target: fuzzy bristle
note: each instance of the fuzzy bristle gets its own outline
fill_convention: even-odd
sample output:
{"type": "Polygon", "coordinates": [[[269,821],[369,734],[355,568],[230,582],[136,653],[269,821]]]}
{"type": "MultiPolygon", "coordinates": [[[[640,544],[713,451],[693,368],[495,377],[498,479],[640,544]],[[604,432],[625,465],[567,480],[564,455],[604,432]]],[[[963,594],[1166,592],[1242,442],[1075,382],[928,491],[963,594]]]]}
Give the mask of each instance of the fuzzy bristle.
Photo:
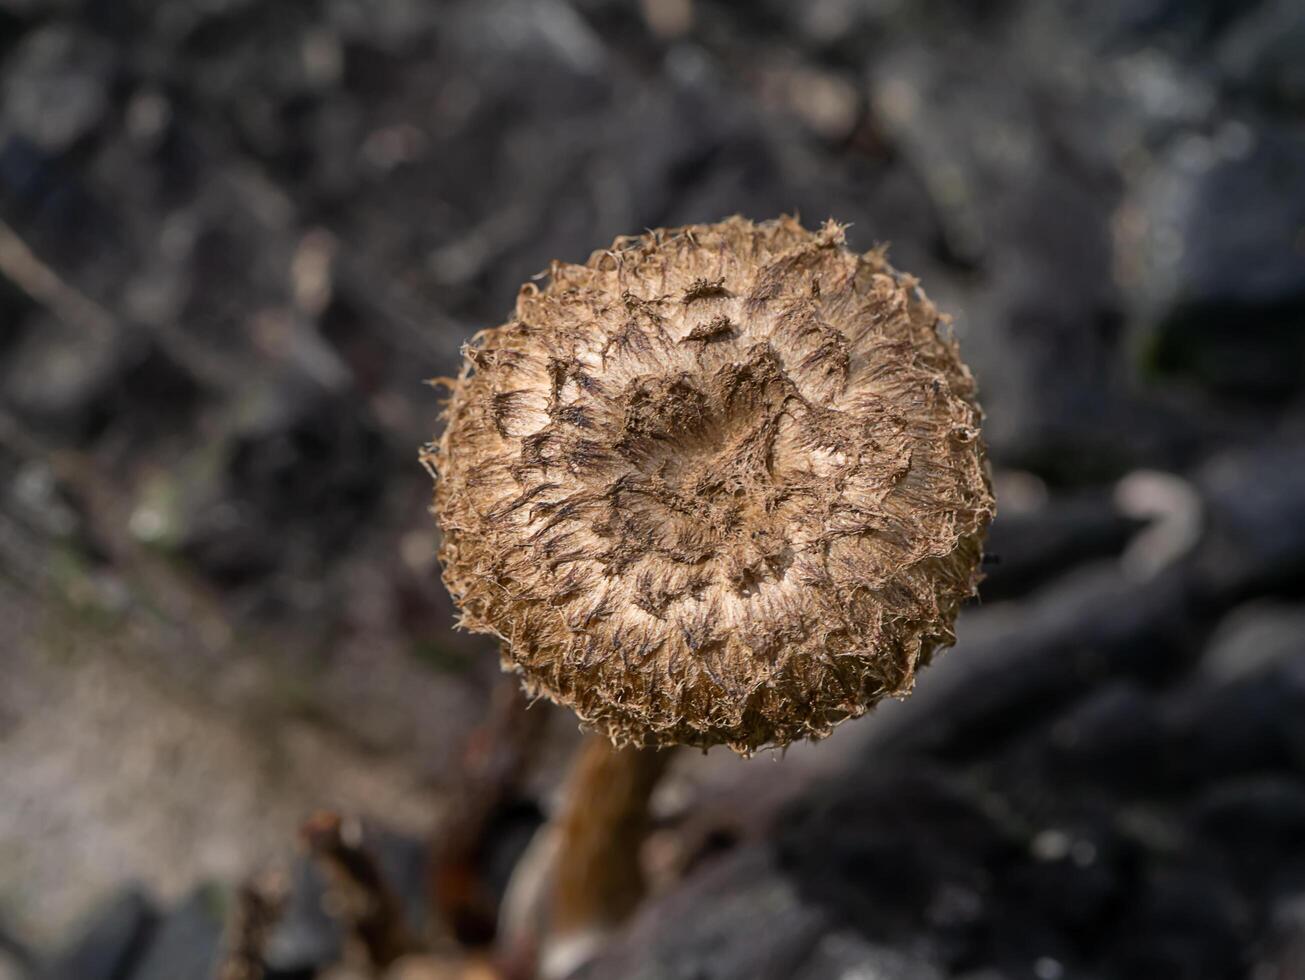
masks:
{"type": "Polygon", "coordinates": [[[727,745],[740,752],[822,736],[883,698],[905,694],[935,649],[951,644],[957,609],[976,590],[982,539],[994,511],[973,381],[938,313],[912,279],[893,271],[880,252],[850,253],[836,223],[812,233],[788,217],[762,224],[737,219],[620,239],[581,266],[555,263],[545,286],[524,285],[511,321],[474,338],[447,406],[444,433],[431,448],[445,579],[467,626],[502,638],[505,666],[520,673],[529,690],[574,708],[583,722],[621,745],[727,745]]]}

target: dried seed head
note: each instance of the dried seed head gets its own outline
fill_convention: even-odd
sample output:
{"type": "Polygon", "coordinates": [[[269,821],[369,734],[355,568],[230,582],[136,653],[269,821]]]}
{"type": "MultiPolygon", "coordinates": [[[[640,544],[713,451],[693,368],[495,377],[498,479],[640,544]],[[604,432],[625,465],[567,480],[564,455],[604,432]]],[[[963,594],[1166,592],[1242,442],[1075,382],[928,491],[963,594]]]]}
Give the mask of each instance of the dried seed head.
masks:
{"type": "Polygon", "coordinates": [[[443,435],[425,454],[437,474],[435,512],[442,525],[445,580],[469,628],[501,637],[505,667],[520,672],[529,690],[574,708],[583,722],[622,745],[727,744],[739,752],[821,735],[887,696],[903,696],[936,648],[951,644],[957,607],[976,590],[982,536],[993,513],[973,381],[952,340],[938,333],[943,320],[912,279],[891,269],[880,252],[853,255],[833,222],[814,234],[787,218],[762,224],[738,219],[620,239],[581,266],[554,263],[546,286],[524,285],[511,321],[474,337],[448,405],[443,435]]]}

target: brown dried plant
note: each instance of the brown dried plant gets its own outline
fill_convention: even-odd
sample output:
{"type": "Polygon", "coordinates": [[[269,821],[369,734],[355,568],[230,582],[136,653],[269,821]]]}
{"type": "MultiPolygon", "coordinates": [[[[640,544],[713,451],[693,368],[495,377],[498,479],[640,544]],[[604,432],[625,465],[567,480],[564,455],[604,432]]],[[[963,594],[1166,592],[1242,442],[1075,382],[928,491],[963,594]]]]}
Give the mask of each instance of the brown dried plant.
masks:
{"type": "Polygon", "coordinates": [[[443,434],[423,457],[437,475],[435,511],[443,530],[443,574],[467,627],[501,638],[505,667],[519,672],[528,690],[573,708],[583,722],[620,746],[727,745],[741,753],[821,736],[886,697],[904,696],[937,649],[952,644],[956,612],[977,587],[982,538],[994,511],[973,380],[942,317],[912,278],[891,268],[881,251],[853,254],[836,222],[811,233],[790,217],[759,224],[739,218],[619,239],[581,265],[554,262],[544,285],[523,285],[510,321],[475,336],[451,391],[443,434]]]}

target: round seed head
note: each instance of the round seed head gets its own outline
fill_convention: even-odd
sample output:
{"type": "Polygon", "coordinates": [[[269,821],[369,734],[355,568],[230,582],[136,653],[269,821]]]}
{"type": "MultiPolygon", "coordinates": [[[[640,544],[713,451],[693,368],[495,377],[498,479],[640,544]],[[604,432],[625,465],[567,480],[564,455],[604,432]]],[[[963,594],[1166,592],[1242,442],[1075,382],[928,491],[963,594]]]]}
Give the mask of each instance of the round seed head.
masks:
{"type": "Polygon", "coordinates": [[[982,538],[994,512],[973,381],[942,318],[911,278],[890,268],[880,251],[853,255],[834,222],[813,234],[789,217],[761,224],[735,219],[620,239],[579,266],[555,262],[544,285],[523,285],[511,321],[474,337],[447,406],[444,432],[424,455],[436,475],[435,512],[443,528],[443,575],[468,627],[501,638],[505,668],[517,671],[530,691],[574,708],[582,721],[620,745],[725,744],[740,752],[821,736],[886,696],[904,696],[937,647],[951,645],[957,608],[976,590],[982,538]]]}

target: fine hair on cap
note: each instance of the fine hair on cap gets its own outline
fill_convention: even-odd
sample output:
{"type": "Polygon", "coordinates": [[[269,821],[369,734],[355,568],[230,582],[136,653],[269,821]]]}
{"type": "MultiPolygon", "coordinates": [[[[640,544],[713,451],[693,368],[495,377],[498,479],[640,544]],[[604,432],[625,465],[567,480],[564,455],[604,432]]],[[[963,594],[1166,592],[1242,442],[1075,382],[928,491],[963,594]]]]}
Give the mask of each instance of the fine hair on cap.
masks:
{"type": "Polygon", "coordinates": [[[499,637],[505,667],[518,672],[530,692],[572,707],[584,724],[623,746],[726,745],[742,753],[826,734],[883,698],[905,695],[936,649],[952,644],[957,610],[977,589],[983,535],[994,513],[974,383],[943,318],[911,277],[892,269],[881,250],[855,255],[835,222],[813,233],[789,217],[757,224],[738,218],[619,239],[581,265],[554,263],[543,283],[523,285],[510,321],[473,337],[447,403],[442,434],[422,457],[436,475],[435,512],[442,528],[443,576],[468,628],[499,637]]]}

